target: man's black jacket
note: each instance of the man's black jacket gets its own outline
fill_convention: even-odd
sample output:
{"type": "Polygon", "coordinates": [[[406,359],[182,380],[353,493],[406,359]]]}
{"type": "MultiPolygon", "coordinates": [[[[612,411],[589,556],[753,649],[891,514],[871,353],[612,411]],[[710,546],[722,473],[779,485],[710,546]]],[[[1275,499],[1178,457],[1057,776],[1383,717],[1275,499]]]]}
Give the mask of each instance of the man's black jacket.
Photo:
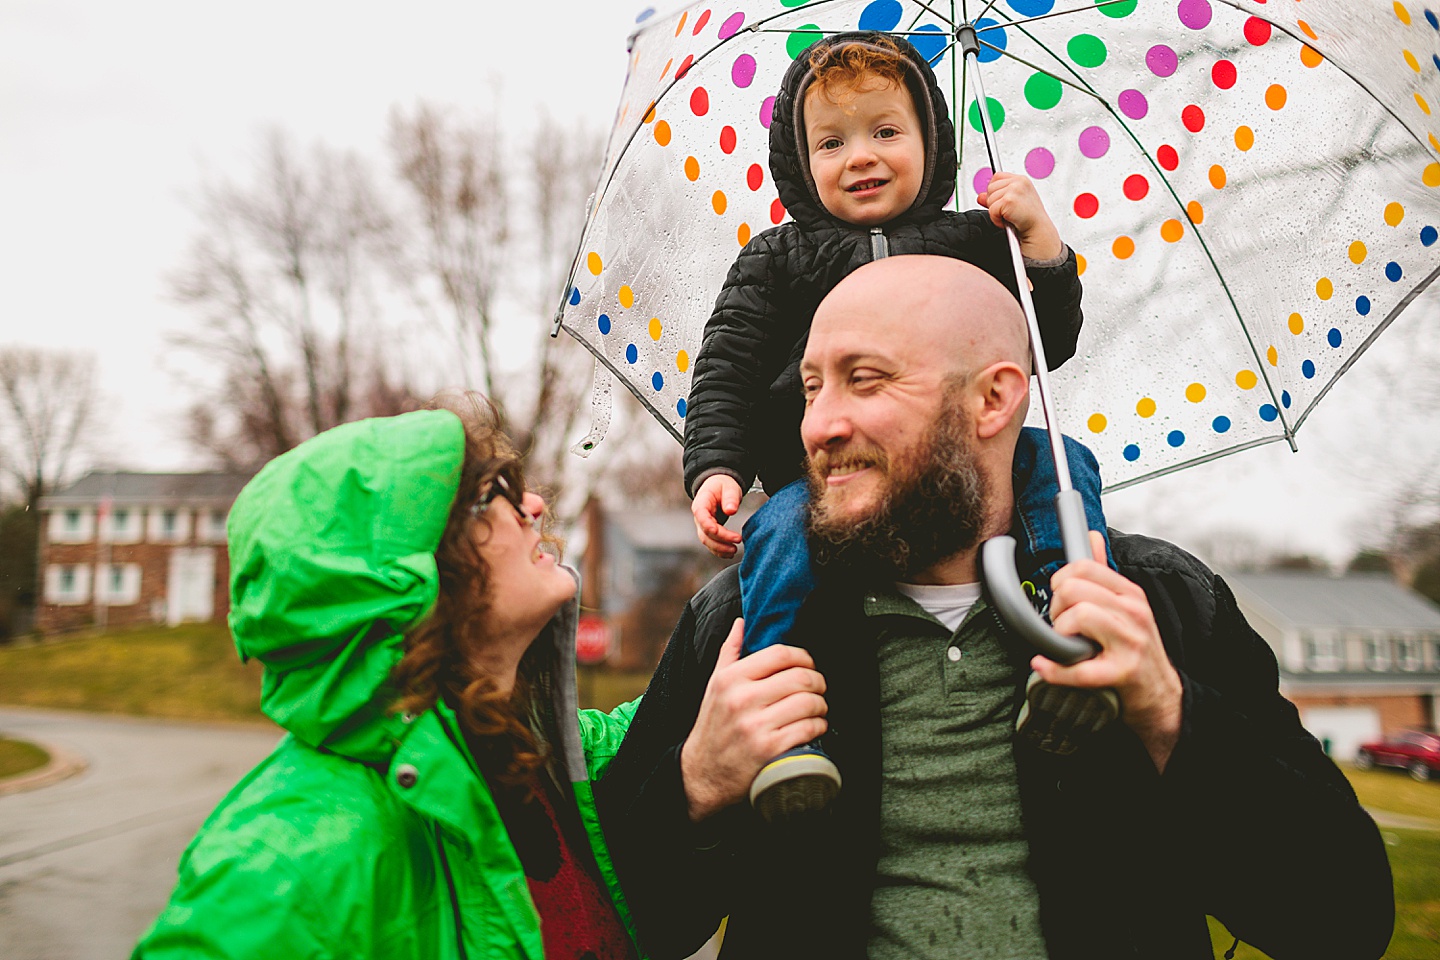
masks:
{"type": "MultiPolygon", "coordinates": [[[[771,493],[803,475],[804,452],[799,429],[804,404],[799,369],[816,306],[841,280],[876,257],[871,229],[842,222],[825,210],[808,175],[802,111],[804,86],[808,80],[808,56],[793,63],[776,98],[770,132],[770,168],[779,196],[793,221],[760,233],[747,244],[731,268],[704,333],[688,400],[684,460],[686,491],[692,497],[701,480],[718,472],[729,474],[746,490],[757,475],[771,493]]],[[[987,271],[1018,296],[1007,240],[983,210],[953,211],[944,208],[955,188],[956,160],[954,132],[943,93],[921,54],[903,39],[894,40],[912,63],[909,89],[927,134],[925,181],[912,209],[880,227],[889,255],[928,254],[964,259],[987,271]]],[[[1076,256],[1069,252],[1064,263],[1027,269],[1048,366],[1056,368],[1075,353],[1082,317],[1076,256]]],[[[863,42],[877,35],[855,32],[828,38],[824,43],[863,42]]]]}
{"type": "MultiPolygon", "coordinates": [[[[1162,777],[1128,727],[1116,722],[1073,756],[1061,758],[1016,746],[1022,804],[1045,933],[1052,958],[1210,958],[1205,914],[1216,916],[1237,936],[1275,958],[1373,958],[1383,954],[1393,927],[1393,895],[1385,847],[1345,779],[1277,691],[1277,665],[1269,646],[1245,623],[1224,580],[1169,543],[1110,531],[1120,571],[1144,589],[1184,688],[1182,733],[1162,777]]],[[[836,582],[817,590],[802,621],[817,667],[827,678],[830,729],[824,744],[843,772],[844,786],[827,819],[806,829],[769,828],[743,804],[695,826],[688,821],[678,760],[724,637],[739,612],[738,578],[733,567],[718,575],[688,604],[613,765],[596,787],[602,822],[646,952],[656,960],[686,957],[730,916],[722,955],[734,958],[864,958],[878,834],[880,748],[874,642],[859,611],[861,590],[836,582]]],[[[1023,666],[1032,653],[1017,640],[1013,656],[1023,666]]]]}

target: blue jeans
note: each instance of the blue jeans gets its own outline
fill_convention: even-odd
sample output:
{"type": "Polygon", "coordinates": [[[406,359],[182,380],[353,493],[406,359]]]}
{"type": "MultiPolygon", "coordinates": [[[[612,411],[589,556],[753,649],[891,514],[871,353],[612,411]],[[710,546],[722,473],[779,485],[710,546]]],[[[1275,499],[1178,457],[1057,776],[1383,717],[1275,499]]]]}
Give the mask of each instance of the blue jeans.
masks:
{"type": "MultiPolygon", "coordinates": [[[[800,479],[779,490],[743,527],[744,551],[740,567],[742,613],[746,624],[742,655],[785,641],[807,596],[815,589],[816,577],[807,539],[809,492],[806,481],[800,479]]],[[[1013,474],[1016,503],[1017,570],[1048,598],[1048,578],[1066,562],[1053,500],[1059,488],[1046,432],[1035,428],[1024,428],[1016,446],[1013,474]]],[[[1066,449],[1075,488],[1081,493],[1090,529],[1105,533],[1106,527],[1100,502],[1101,483],[1096,459],[1087,447],[1065,436],[1066,449]]],[[[1114,566],[1106,538],[1107,560],[1114,566]]]]}

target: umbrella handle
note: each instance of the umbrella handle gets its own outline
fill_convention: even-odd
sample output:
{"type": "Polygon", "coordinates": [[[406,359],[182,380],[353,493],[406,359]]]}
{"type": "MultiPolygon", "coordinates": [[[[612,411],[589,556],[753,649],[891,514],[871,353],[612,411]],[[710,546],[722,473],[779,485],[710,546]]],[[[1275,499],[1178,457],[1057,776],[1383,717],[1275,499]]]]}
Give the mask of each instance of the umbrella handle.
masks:
{"type": "Polygon", "coordinates": [[[1099,652],[1099,646],[1088,638],[1067,636],[1059,633],[1040,616],[1029,602],[1017,574],[1014,561],[1016,541],[1010,536],[998,536],[985,541],[981,549],[982,570],[985,584],[991,600],[1004,622],[1028,641],[1044,656],[1063,665],[1071,665],[1093,657],[1099,652]]]}

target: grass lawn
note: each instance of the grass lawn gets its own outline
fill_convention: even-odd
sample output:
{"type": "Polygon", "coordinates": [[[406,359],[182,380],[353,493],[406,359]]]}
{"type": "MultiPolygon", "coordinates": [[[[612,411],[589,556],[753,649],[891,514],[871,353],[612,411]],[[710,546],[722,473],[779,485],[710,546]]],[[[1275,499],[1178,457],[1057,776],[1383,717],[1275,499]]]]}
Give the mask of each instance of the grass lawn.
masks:
{"type": "Polygon", "coordinates": [[[37,769],[49,762],[49,754],[41,748],[31,743],[0,737],[0,780],[37,769]]]}

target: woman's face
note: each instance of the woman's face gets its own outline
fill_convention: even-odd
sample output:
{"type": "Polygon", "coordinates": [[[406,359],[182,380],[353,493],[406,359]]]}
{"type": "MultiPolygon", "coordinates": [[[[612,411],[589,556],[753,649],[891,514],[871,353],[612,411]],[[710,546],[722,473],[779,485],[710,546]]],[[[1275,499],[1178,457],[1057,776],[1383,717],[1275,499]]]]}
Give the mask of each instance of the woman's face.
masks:
{"type": "Polygon", "coordinates": [[[519,511],[507,496],[496,496],[480,510],[472,527],[478,552],[487,569],[489,600],[485,615],[490,636],[523,631],[531,640],[549,620],[576,592],[576,584],[572,576],[559,566],[553,554],[540,550],[541,540],[538,520],[545,510],[544,500],[533,492],[520,497],[524,509],[519,511]]]}

